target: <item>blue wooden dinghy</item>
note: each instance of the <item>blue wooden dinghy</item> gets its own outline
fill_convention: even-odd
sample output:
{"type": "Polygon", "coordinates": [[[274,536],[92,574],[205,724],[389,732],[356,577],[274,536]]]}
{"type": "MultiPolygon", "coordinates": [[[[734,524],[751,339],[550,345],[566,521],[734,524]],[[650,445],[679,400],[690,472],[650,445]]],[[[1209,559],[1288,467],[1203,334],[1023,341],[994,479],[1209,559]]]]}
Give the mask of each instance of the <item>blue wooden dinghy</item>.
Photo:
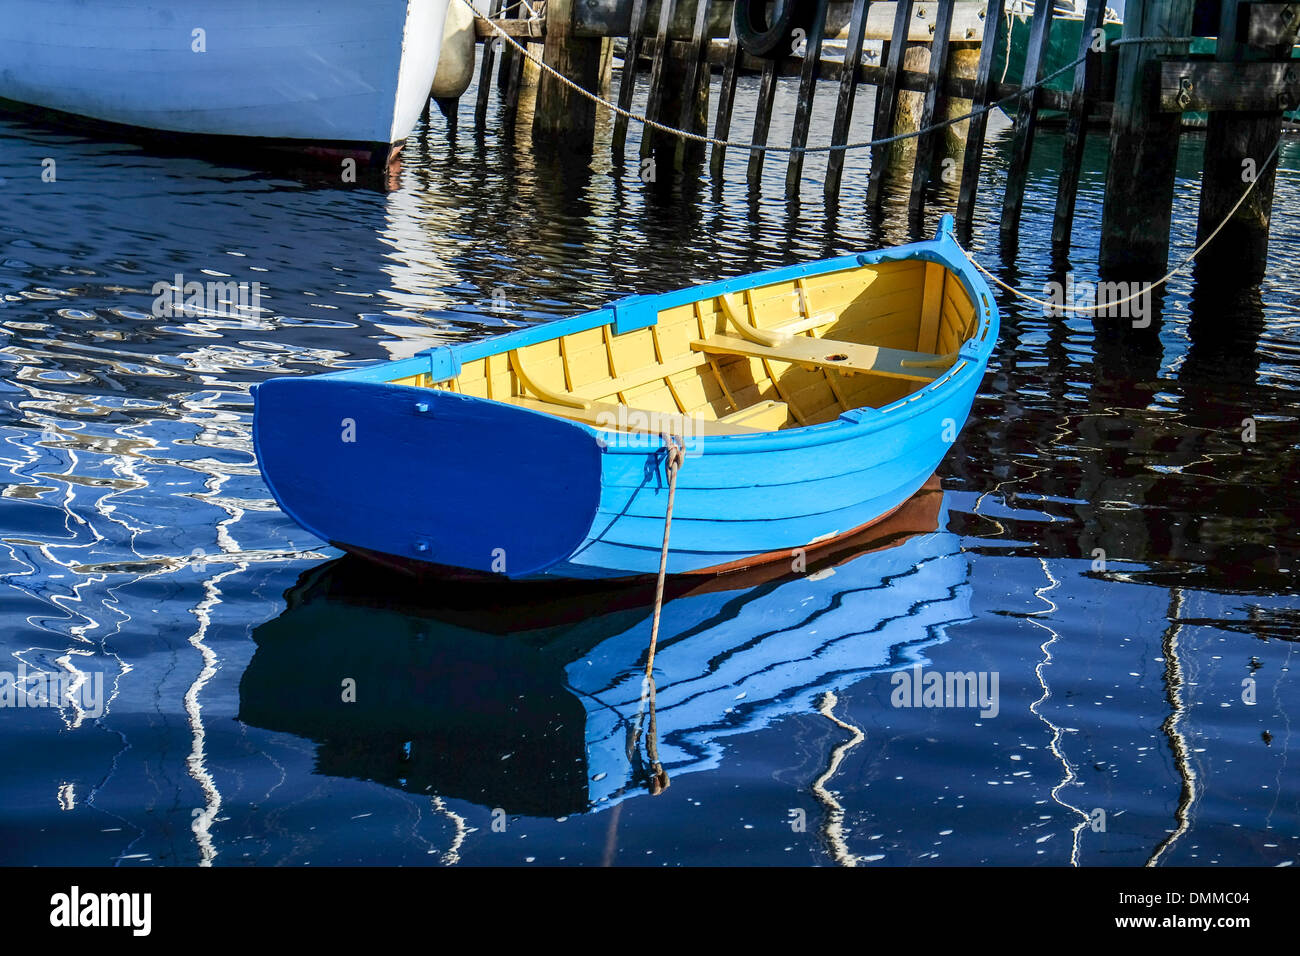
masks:
{"type": "Polygon", "coordinates": [[[659,295],[635,295],[580,315],[463,344],[434,347],[407,359],[312,377],[271,379],[255,389],[254,439],[261,472],[281,508],[303,528],[343,549],[402,567],[531,577],[626,577],[657,573],[669,496],[667,435],[686,449],[676,482],[668,573],[721,572],[765,560],[789,560],[792,551],[858,531],[896,510],[933,474],[967,417],[996,339],[1000,319],[990,290],[956,242],[946,215],[934,240],[749,275],[659,295]]]}

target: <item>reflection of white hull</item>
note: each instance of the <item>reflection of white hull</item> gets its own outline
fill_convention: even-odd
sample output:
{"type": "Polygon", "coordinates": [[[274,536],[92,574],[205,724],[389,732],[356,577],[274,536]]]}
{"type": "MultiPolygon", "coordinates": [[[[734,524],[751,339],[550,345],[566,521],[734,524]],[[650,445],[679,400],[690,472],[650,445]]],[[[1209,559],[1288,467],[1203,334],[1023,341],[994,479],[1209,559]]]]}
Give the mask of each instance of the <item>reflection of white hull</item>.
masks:
{"type": "Polygon", "coordinates": [[[0,26],[0,98],[107,122],[169,132],[336,144],[385,145],[404,141],[424,108],[437,64],[448,0],[142,0],[133,3],[111,0],[4,0],[0,26]]]}

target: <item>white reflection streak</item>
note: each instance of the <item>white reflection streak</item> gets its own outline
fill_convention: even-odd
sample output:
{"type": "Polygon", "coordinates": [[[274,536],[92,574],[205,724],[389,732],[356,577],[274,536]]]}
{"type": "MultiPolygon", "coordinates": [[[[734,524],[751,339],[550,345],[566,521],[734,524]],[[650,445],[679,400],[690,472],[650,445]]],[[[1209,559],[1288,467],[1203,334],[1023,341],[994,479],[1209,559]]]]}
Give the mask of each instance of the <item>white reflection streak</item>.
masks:
{"type": "Polygon", "coordinates": [[[59,707],[60,716],[67,730],[79,728],[87,715],[79,700],[82,690],[92,679],[92,674],[75,667],[72,662],[73,655],[88,657],[94,656],[94,651],[69,648],[64,654],[56,658],[56,662],[73,678],[69,681],[61,683],[63,694],[59,707]],[[62,713],[65,707],[73,710],[73,717],[70,719],[62,713]]]}
{"type": "Polygon", "coordinates": [[[1063,800],[1060,796],[1061,790],[1077,781],[1075,770],[1060,748],[1063,730],[1054,724],[1039,709],[1051,696],[1044,675],[1044,669],[1052,663],[1053,658],[1049,648],[1060,639],[1060,635],[1051,626],[1036,619],[1036,615],[1049,615],[1059,609],[1045,594],[1060,586],[1060,581],[1053,576],[1045,560],[1039,557],[1039,562],[1050,584],[1045,587],[1035,589],[1035,596],[1049,606],[1045,609],[1027,614],[1028,621],[1052,635],[1040,647],[1043,657],[1035,668],[1036,678],[1043,692],[1041,697],[1030,705],[1030,709],[1053,733],[1048,748],[1062,765],[1066,775],[1051,791],[1050,795],[1057,804],[1079,815],[1081,821],[1072,829],[1071,865],[1078,866],[1081,834],[1090,819],[1085,811],[1063,800]]]}
{"type": "Polygon", "coordinates": [[[838,770],[846,754],[865,739],[865,734],[861,729],[836,716],[833,711],[839,700],[833,692],[827,691],[821,698],[817,710],[829,720],[852,735],[850,739],[835,746],[832,750],[827,768],[812,784],[811,790],[814,795],[828,810],[823,826],[823,834],[830,848],[832,858],[839,865],[847,867],[857,867],[860,858],[849,851],[843,824],[844,814],[843,808],[835,796],[825,785],[838,770]]]}
{"type": "Polygon", "coordinates": [[[193,740],[191,752],[186,761],[189,774],[201,786],[205,799],[205,806],[194,810],[192,827],[200,853],[200,866],[210,866],[217,853],[213,845],[210,828],[221,806],[221,797],[214,778],[205,765],[205,729],[201,717],[200,692],[217,671],[217,654],[203,642],[211,619],[210,610],[220,603],[221,592],[217,585],[224,578],[243,570],[242,566],[223,571],[204,582],[204,599],[193,609],[200,625],[188,642],[201,653],[203,665],[200,672],[185,693],[184,705],[193,740]]]}
{"type": "Polygon", "coordinates": [[[1168,738],[1175,765],[1181,779],[1179,802],[1175,812],[1176,826],[1155,849],[1144,866],[1154,867],[1165,852],[1190,828],[1191,810],[1198,796],[1196,788],[1197,777],[1189,759],[1190,750],[1180,727],[1185,708],[1182,692],[1183,680],[1179,643],[1182,629],[1181,614],[1183,599],[1181,588],[1172,588],[1168,616],[1169,624],[1162,639],[1162,649],[1165,659],[1165,673],[1166,698],[1172,710],[1160,727],[1168,738]]]}
{"type": "MultiPolygon", "coordinates": [[[[190,776],[198,783],[204,794],[205,806],[192,810],[193,820],[191,827],[199,850],[201,867],[211,866],[217,853],[212,838],[211,827],[222,805],[221,795],[214,777],[205,764],[205,733],[198,696],[217,670],[217,655],[205,642],[213,608],[221,603],[220,581],[247,568],[246,564],[240,563],[208,578],[203,585],[205,595],[193,611],[200,624],[188,642],[201,653],[203,667],[184,695],[184,705],[193,740],[192,749],[186,761],[190,776]]],[[[244,511],[236,508],[217,525],[219,539],[238,550],[238,544],[228,533],[228,526],[239,521],[244,511]]],[[[208,485],[213,493],[218,492],[229,476],[216,474],[208,485]]]]}
{"type": "Polygon", "coordinates": [[[1279,696],[1279,687],[1285,675],[1290,673],[1292,653],[1295,648],[1294,643],[1288,643],[1286,656],[1279,675],[1273,686],[1273,699],[1276,711],[1282,718],[1286,731],[1282,743],[1280,761],[1275,781],[1273,802],[1266,817],[1266,829],[1272,829],[1272,819],[1284,790],[1283,775],[1288,765],[1289,745],[1291,730],[1289,715],[1279,696]]]}
{"type": "Polygon", "coordinates": [[[474,829],[467,826],[466,819],[449,808],[440,796],[434,795],[431,801],[431,805],[434,810],[445,815],[451,820],[455,833],[451,845],[442,856],[443,864],[449,866],[455,865],[460,862],[460,849],[469,834],[474,829]]]}

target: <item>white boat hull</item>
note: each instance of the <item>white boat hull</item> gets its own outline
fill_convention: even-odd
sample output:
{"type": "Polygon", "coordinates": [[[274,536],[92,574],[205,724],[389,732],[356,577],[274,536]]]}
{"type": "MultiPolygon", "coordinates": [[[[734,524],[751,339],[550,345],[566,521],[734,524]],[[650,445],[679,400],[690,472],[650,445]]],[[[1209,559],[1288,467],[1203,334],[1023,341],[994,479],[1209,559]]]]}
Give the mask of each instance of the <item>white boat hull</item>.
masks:
{"type": "Polygon", "coordinates": [[[0,23],[0,98],[105,122],[173,133],[239,137],[318,144],[399,145],[409,134],[425,105],[436,69],[449,0],[94,0],[5,0],[0,23]]]}

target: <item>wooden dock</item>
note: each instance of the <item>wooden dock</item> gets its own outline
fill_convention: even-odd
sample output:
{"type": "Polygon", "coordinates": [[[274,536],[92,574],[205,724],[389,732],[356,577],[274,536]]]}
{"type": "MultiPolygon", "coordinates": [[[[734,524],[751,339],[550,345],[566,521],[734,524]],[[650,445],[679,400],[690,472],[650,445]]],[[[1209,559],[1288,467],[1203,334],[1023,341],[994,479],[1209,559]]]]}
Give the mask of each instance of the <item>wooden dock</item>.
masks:
{"type": "Polygon", "coordinates": [[[598,98],[630,112],[637,83],[647,83],[643,118],[711,142],[695,140],[614,115],[611,147],[615,163],[653,161],[660,172],[723,177],[727,148],[747,150],[747,184],[758,191],[768,154],[785,163],[785,194],[793,197],[809,164],[823,163],[824,193],[832,200],[843,191],[844,154],[862,85],[875,88],[871,139],[902,137],[873,147],[863,191],[868,211],[880,208],[887,185],[907,185],[909,219],[918,227],[929,203],[951,203],[964,236],[973,228],[989,108],[1001,102],[1015,118],[999,226],[1003,254],[1014,257],[1035,135],[1046,109],[1066,118],[1051,239],[1058,254],[1068,253],[1085,138],[1108,123],[1110,159],[1100,243],[1101,272],[1116,277],[1150,278],[1167,268],[1175,160],[1184,111],[1208,112],[1199,240],[1221,227],[1199,266],[1254,280],[1263,274],[1275,171],[1270,159],[1281,136],[1283,111],[1300,104],[1300,62],[1289,59],[1300,28],[1300,4],[1238,0],[1129,0],[1122,39],[1105,43],[1104,0],[1087,0],[1069,91],[1043,88],[1054,11],[1051,3],[1039,3],[1033,11],[1022,83],[1008,84],[993,76],[994,51],[1008,42],[1005,0],[792,0],[793,22],[803,23],[765,56],[735,25],[736,0],[541,0],[526,6],[493,0],[488,16],[475,22],[482,49],[476,122],[484,130],[494,70],[505,115],[513,117],[522,83],[538,82],[532,125],[532,144],[588,153],[594,149],[598,98]],[[797,84],[790,142],[768,142],[778,85],[797,84]],[[747,71],[760,77],[751,130],[733,128],[739,76],[747,71]],[[834,122],[826,137],[809,137],[814,97],[835,95],[834,122]],[[1118,59],[1113,97],[1103,99],[1101,73],[1104,55],[1118,59]],[[1214,58],[1189,56],[1189,37],[1217,36],[1214,58]],[[941,172],[960,168],[956,197],[933,187],[941,172]],[[615,90],[611,66],[615,39],[624,41],[623,66],[615,90]],[[524,60],[515,43],[591,97],[524,60]],[[638,155],[628,156],[629,128],[639,127],[638,155]],[[875,62],[862,53],[871,40],[882,46],[875,62]],[[710,74],[721,74],[712,111],[710,74]],[[1251,177],[1258,177],[1245,202],[1239,200],[1251,177]],[[844,54],[828,55],[828,41],[844,54]]]}

